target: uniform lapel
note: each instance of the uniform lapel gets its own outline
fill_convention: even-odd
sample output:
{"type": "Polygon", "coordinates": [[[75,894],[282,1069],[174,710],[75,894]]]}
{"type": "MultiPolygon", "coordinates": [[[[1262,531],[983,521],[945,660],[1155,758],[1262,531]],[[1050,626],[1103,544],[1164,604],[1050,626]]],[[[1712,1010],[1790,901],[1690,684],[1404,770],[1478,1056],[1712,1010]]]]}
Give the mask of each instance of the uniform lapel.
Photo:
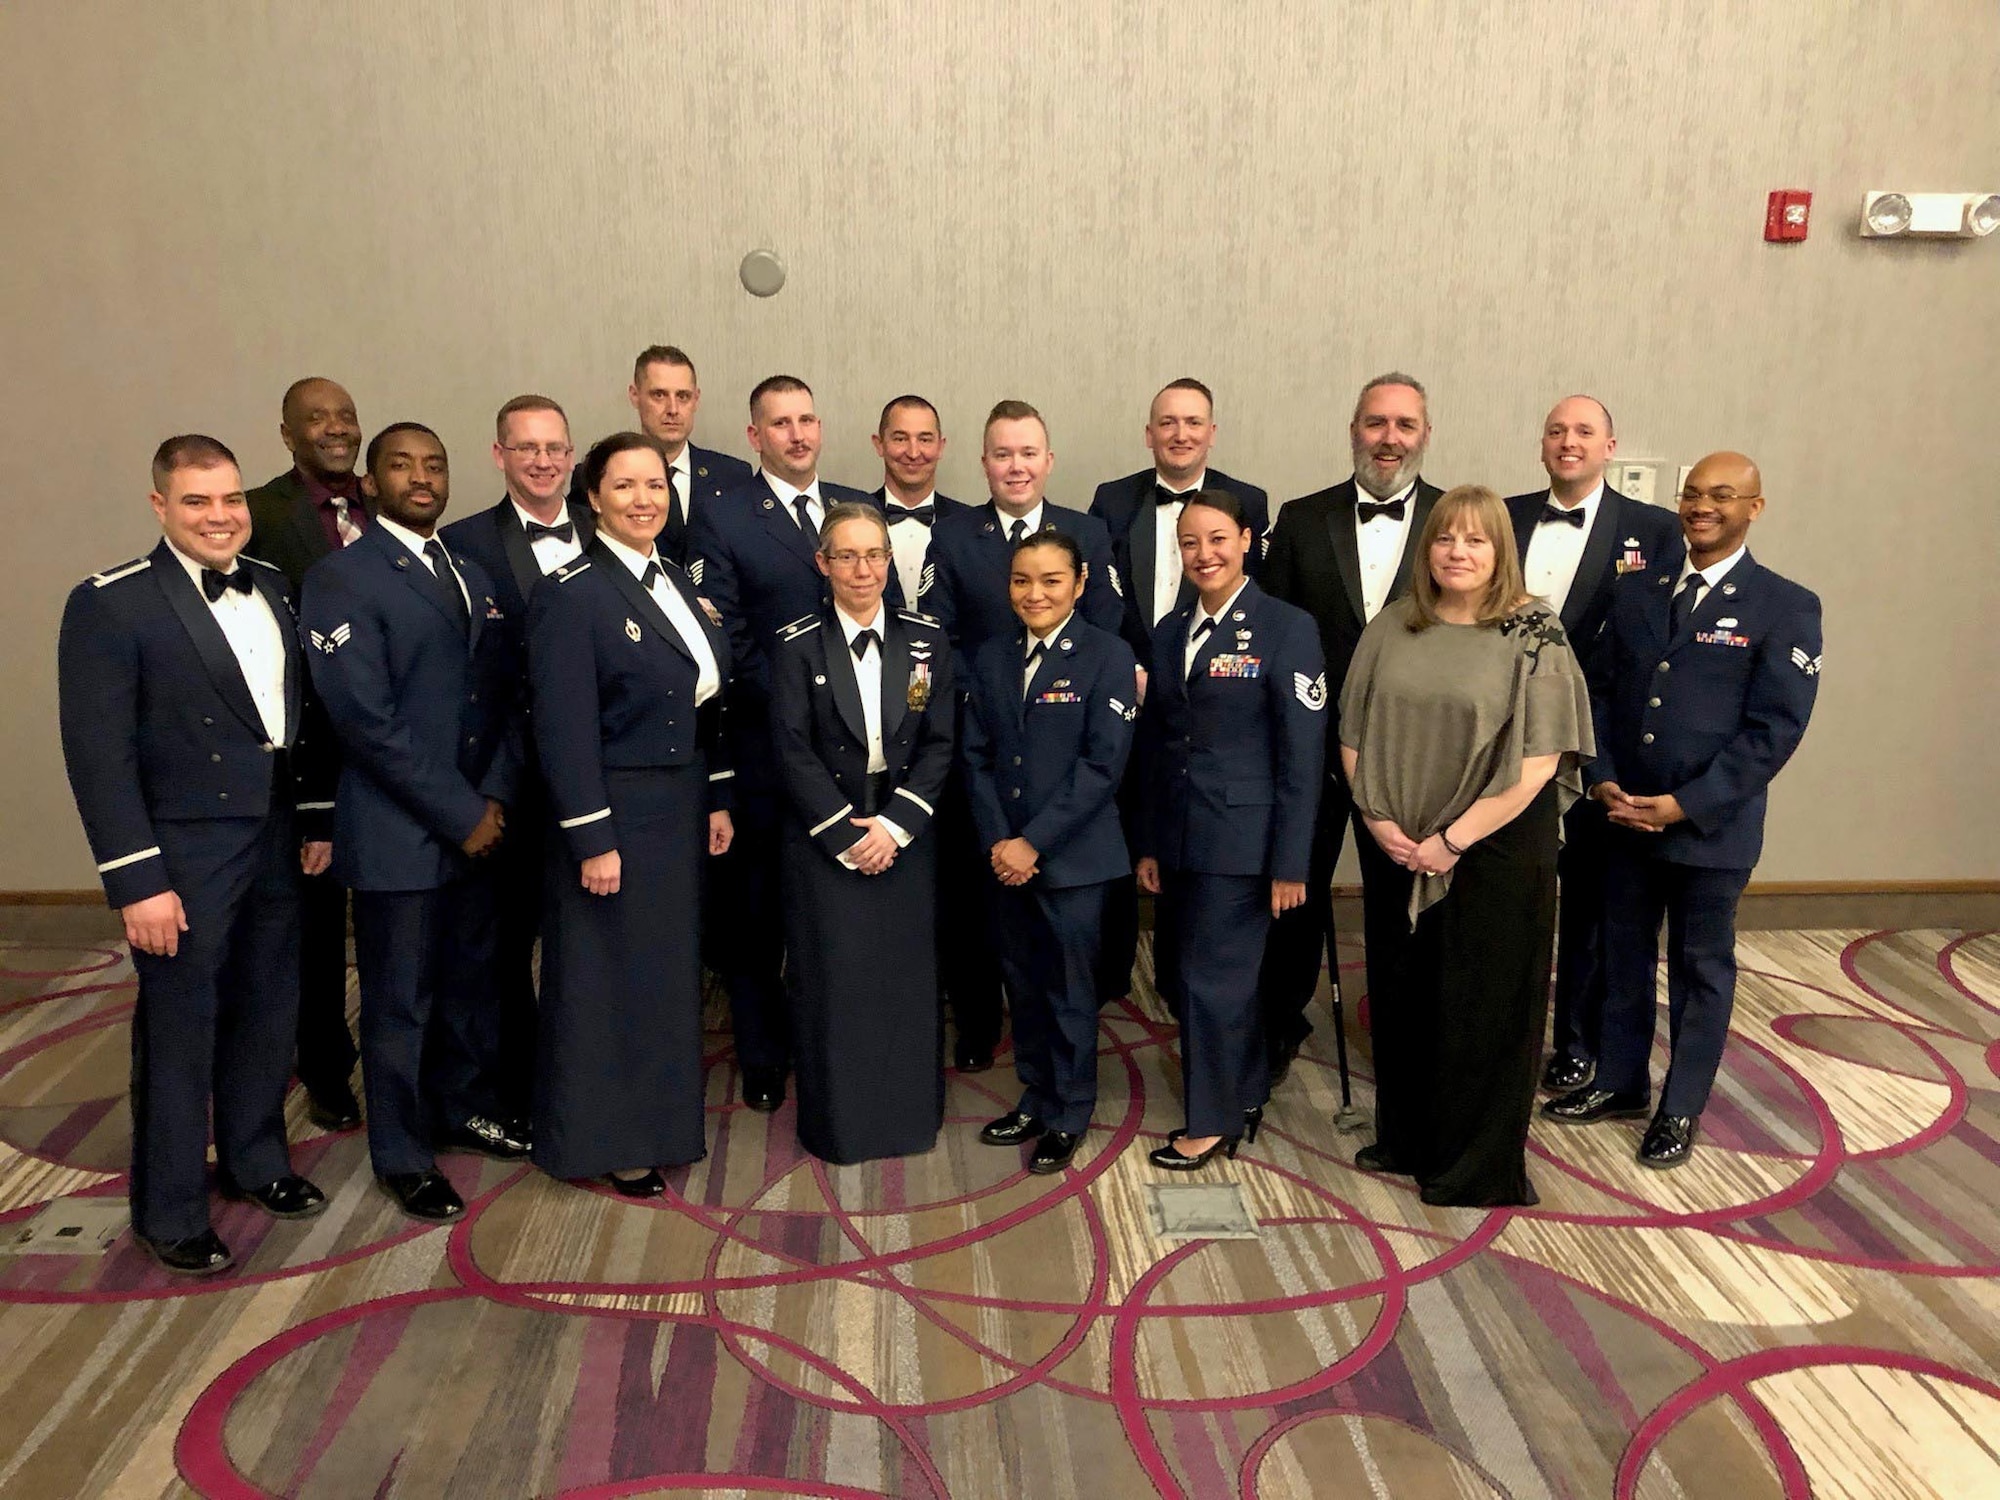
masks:
{"type": "MultiPolygon", "coordinates": [[[[1744,607],[1743,591],[1751,584],[1755,570],[1754,561],[1747,551],[1720,581],[1708,588],[1679,631],[1673,633],[1668,649],[1673,652],[1688,644],[1697,632],[1714,631],[1714,620],[1726,613],[1733,614],[1744,607]]],[[[1679,589],[1677,583],[1667,591],[1670,596],[1679,589]]]]}
{"type": "Polygon", "coordinates": [[[1143,477],[1128,530],[1129,548],[1128,568],[1134,600],[1141,618],[1149,626],[1155,622],[1151,618],[1156,591],[1156,559],[1159,523],[1159,507],[1152,492],[1152,480],[1143,477]]]}
{"type": "Polygon", "coordinates": [[[901,724],[908,710],[908,691],[912,668],[907,628],[894,611],[885,605],[883,612],[883,636],[881,663],[881,724],[885,747],[891,735],[901,724]]]}
{"type": "Polygon", "coordinates": [[[447,547],[446,554],[458,576],[451,586],[456,588],[462,585],[468,613],[468,628],[466,634],[467,652],[469,657],[476,651],[483,630],[486,611],[495,607],[495,601],[488,595],[475,592],[467,570],[470,565],[464,557],[454,553],[447,547]]]}
{"type": "Polygon", "coordinates": [[[1599,590],[1605,586],[1605,571],[1624,527],[1621,497],[1607,487],[1602,495],[1594,516],[1561,614],[1562,624],[1573,636],[1581,618],[1589,609],[1599,590]]]}
{"type": "Polygon", "coordinates": [[[1329,539],[1344,592],[1356,621],[1365,624],[1364,599],[1361,582],[1356,524],[1357,487],[1352,479],[1335,488],[1326,518],[1329,539]]]}
{"type": "MultiPolygon", "coordinates": [[[[210,679],[229,708],[262,741],[267,733],[240,665],[211,609],[167,542],[162,540],[153,553],[152,575],[187,632],[210,679]]],[[[292,668],[289,650],[287,656],[288,700],[292,668]]],[[[286,633],[286,617],[280,616],[280,633],[286,633]]],[[[239,562],[238,567],[255,566],[239,562]]]]}
{"type": "Polygon", "coordinates": [[[253,569],[252,577],[277,622],[283,648],[285,665],[284,673],[285,731],[289,740],[297,741],[303,712],[304,666],[296,620],[284,580],[281,574],[265,576],[262,570],[253,569]]]}
{"type": "MultiPolygon", "coordinates": [[[[693,613],[716,660],[719,675],[726,682],[729,660],[726,631],[707,613],[709,608],[679,567],[663,567],[663,573],[669,584],[693,613]]],[[[679,641],[679,631],[674,631],[674,640],[679,641]]]]}
{"type": "Polygon", "coordinates": [[[525,603],[542,575],[524,528],[510,497],[504,497],[496,508],[495,518],[502,548],[521,599],[525,603]]]}
{"type": "Polygon", "coordinates": [[[817,575],[817,566],[815,562],[816,547],[798,524],[796,513],[791,506],[780,500],[770,486],[768,479],[760,477],[764,492],[759,508],[764,525],[784,547],[817,575]]]}
{"type": "Polygon", "coordinates": [[[866,721],[854,668],[854,658],[837,611],[829,608],[824,615],[825,624],[820,634],[824,642],[828,682],[839,716],[859,743],[865,747],[867,743],[866,721]]]}
{"type": "Polygon", "coordinates": [[[677,630],[652,595],[608,547],[595,541],[587,551],[594,566],[601,568],[630,608],[651,624],[653,632],[672,648],[692,661],[692,656],[677,630]]]}

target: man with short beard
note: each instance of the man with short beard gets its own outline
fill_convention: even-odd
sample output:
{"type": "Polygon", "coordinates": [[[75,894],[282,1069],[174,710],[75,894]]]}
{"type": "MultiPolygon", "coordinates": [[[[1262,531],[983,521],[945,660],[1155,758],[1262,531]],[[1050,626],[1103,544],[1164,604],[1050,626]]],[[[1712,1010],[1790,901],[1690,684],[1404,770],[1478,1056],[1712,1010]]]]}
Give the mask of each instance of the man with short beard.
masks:
{"type": "Polygon", "coordinates": [[[1274,1085],[1312,1029],[1303,1017],[1318,985],[1323,957],[1337,963],[1330,887],[1352,812],[1351,794],[1340,771],[1338,693],[1363,630],[1380,610],[1408,589],[1412,547],[1441,491],[1418,474],[1431,432],[1425,389],[1414,377],[1394,371],[1371,379],[1361,390],[1349,428],[1354,470],[1350,479],[1282,506],[1272,530],[1260,584],[1273,596],[1309,611],[1319,626],[1329,688],[1327,769],[1311,853],[1306,902],[1273,922],[1260,975],[1260,992],[1274,1085]]]}
{"type": "MultiPolygon", "coordinates": [[[[301,596],[305,573],[317,560],[356,541],[370,525],[370,514],[355,469],[361,450],[361,431],[353,397],[338,383],[319,376],[295,380],[282,397],[279,436],[295,462],[292,468],[247,493],[252,533],[244,554],[282,569],[295,600],[301,596]]],[[[300,877],[300,995],[295,1070],[306,1092],[308,1118],[322,1130],[351,1130],[360,1124],[360,1109],[350,1082],[358,1053],[346,1019],[348,894],[331,872],[300,877]]]]}

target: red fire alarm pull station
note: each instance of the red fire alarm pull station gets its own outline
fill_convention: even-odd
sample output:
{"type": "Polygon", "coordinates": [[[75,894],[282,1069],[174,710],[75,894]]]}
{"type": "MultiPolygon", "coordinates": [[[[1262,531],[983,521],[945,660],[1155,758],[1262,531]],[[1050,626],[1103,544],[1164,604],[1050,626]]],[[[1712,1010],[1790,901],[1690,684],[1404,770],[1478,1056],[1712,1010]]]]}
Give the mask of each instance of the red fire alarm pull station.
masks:
{"type": "Polygon", "coordinates": [[[1768,242],[1786,242],[1803,241],[1807,238],[1811,198],[1811,192],[1802,190],[1780,190],[1769,193],[1763,238],[1768,242]]]}

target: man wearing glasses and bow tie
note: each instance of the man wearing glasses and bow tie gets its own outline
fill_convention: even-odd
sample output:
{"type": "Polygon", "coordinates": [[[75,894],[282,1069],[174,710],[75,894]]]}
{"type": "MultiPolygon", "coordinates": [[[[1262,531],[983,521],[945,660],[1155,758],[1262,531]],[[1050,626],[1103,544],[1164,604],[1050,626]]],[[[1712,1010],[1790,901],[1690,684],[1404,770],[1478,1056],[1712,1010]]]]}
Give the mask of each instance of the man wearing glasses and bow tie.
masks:
{"type": "MultiPolygon", "coordinates": [[[[445,544],[471,557],[490,577],[522,676],[517,692],[527,701],[525,624],[528,600],[539,580],[578,557],[595,533],[589,504],[566,499],[575,458],[564,409],[547,395],[523,394],[506,401],[497,411],[493,459],[506,488],[497,504],[442,528],[445,544]]],[[[523,735],[527,770],[509,817],[508,836],[496,846],[491,863],[499,914],[493,972],[498,1027],[495,1086],[506,1114],[515,1119],[529,1118],[537,1010],[532,953],[541,929],[541,887],[546,818],[545,793],[535,761],[532,735],[523,735]]]]}
{"type": "Polygon", "coordinates": [[[1259,981],[1274,1085],[1312,1029],[1303,1017],[1321,977],[1322,956],[1335,956],[1331,883],[1349,822],[1352,800],[1340,770],[1338,694],[1363,629],[1381,609],[1408,589],[1412,563],[1409,551],[1441,491],[1418,474],[1431,432],[1425,389],[1413,376],[1393,371],[1365,383],[1349,426],[1354,468],[1351,479],[1283,505],[1274,524],[1260,582],[1265,591],[1312,614],[1319,627],[1328,685],[1326,776],[1311,853],[1305,903],[1273,921],[1259,981]]]}
{"type": "MultiPolygon", "coordinates": [[[[1623,496],[1606,485],[1604,475],[1617,443],[1609,409],[1591,395],[1572,395],[1551,409],[1542,428],[1541,461],[1550,478],[1550,487],[1507,499],[1528,590],[1556,610],[1578,656],[1584,658],[1603,627],[1616,581],[1627,573],[1676,564],[1683,548],[1673,513],[1623,496]]],[[[1589,1083],[1595,1070],[1604,994],[1602,935],[1607,826],[1603,806],[1587,798],[1577,800],[1565,817],[1564,838],[1558,861],[1560,900],[1554,1006],[1554,1050],[1542,1076],[1542,1087],[1563,1093],[1589,1083]]]]}

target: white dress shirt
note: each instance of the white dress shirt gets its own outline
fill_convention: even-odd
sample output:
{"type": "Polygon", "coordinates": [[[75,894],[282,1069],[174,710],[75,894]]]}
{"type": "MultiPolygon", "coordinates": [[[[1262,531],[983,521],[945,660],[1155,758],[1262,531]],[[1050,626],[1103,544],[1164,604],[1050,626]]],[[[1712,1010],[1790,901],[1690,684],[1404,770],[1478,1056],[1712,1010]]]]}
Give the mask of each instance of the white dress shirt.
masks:
{"type": "MultiPolygon", "coordinates": [[[[403,525],[379,514],[375,519],[389,534],[412,552],[420,563],[435,576],[436,571],[424,550],[427,544],[437,538],[420,536],[403,525]]],[[[448,549],[445,553],[447,570],[456,584],[469,612],[472,608],[469,592],[450,559],[448,549]]]]}
{"type": "Polygon", "coordinates": [[[1233,607],[1247,583],[1245,579],[1212,616],[1197,602],[1190,621],[1188,641],[1184,650],[1183,679],[1191,678],[1197,654],[1207,646],[1209,637],[1221,634],[1224,628],[1223,622],[1233,607]],[[1197,639],[1196,633],[1205,619],[1213,622],[1213,630],[1197,639]]]}
{"type": "MultiPolygon", "coordinates": [[[[1383,516],[1367,521],[1357,508],[1355,520],[1365,622],[1372,621],[1388,600],[1397,580],[1414,516],[1414,493],[1416,481],[1412,482],[1378,503],[1404,502],[1405,508],[1400,522],[1383,516]]],[[[1366,504],[1379,502],[1356,482],[1357,501],[1366,504]]]]}
{"type": "MultiPolygon", "coordinates": [[[[868,750],[867,772],[872,776],[887,770],[882,734],[882,656],[885,640],[886,610],[878,603],[873,619],[857,621],[837,606],[834,612],[853,668],[863,713],[868,750]],[[853,652],[853,642],[866,629],[875,633],[875,643],[857,658],[853,652]]],[[[890,819],[878,813],[876,818],[900,848],[909,845],[910,836],[890,819]]],[[[849,868],[857,868],[848,850],[836,857],[849,868]]]]}
{"type": "MultiPolygon", "coordinates": [[[[1019,519],[1024,524],[1023,537],[1033,535],[1042,528],[1046,502],[1038,502],[1032,509],[1019,519]]],[[[1017,518],[1012,517],[995,501],[995,508],[1002,537],[1011,537],[1017,518]]]]}
{"type": "MultiPolygon", "coordinates": [[[[931,539],[932,527],[920,523],[905,522],[888,528],[892,557],[907,606],[914,608],[931,539]]],[[[892,520],[899,512],[937,503],[934,489],[913,506],[907,506],[885,487],[884,496],[887,515],[892,520]]]]}
{"type": "Polygon", "coordinates": [[[812,528],[812,541],[816,550],[819,543],[819,534],[824,524],[825,509],[819,490],[820,483],[816,476],[802,489],[766,471],[760,471],[772,491],[796,525],[797,513],[794,501],[801,496],[805,497],[812,528]]]}
{"type": "MultiPolygon", "coordinates": [[[[1153,609],[1150,623],[1155,626],[1171,612],[1177,602],[1184,571],[1177,536],[1177,522],[1186,505],[1184,499],[1168,503],[1158,502],[1154,493],[1149,491],[1145,501],[1156,506],[1155,564],[1153,609]]],[[[1176,487],[1156,471],[1155,482],[1157,486],[1183,496],[1203,488],[1206,479],[1205,468],[1190,484],[1176,487]]]]}
{"type": "MultiPolygon", "coordinates": [[[[558,537],[544,536],[533,539],[529,544],[540,573],[545,576],[579,556],[583,549],[573,532],[571,541],[565,542],[558,537]]],[[[528,525],[547,525],[510,498],[510,502],[525,534],[528,525]]],[[[555,524],[574,524],[565,506],[555,524]]]]}
{"type": "MultiPolygon", "coordinates": [[[[266,733],[268,743],[280,747],[288,745],[285,690],[285,658],[281,623],[254,584],[249,594],[226,589],[216,600],[202,599],[215,618],[238,663],[266,733]]],[[[204,566],[170,544],[170,549],[200,592],[204,566]]],[[[226,572],[231,575],[247,565],[238,560],[226,572]]]]}
{"type": "MultiPolygon", "coordinates": [[[[1739,546],[1734,552],[1714,563],[1700,569],[1704,582],[1696,591],[1690,610],[1698,608],[1710,590],[1720,584],[1724,578],[1746,554],[1747,546],[1739,546]]],[[[1683,584],[1697,569],[1690,558],[1685,560],[1677,578],[1673,592],[1677,597],[1683,584]]]]}
{"type": "MultiPolygon", "coordinates": [[[[667,581],[662,563],[648,591],[687,648],[698,668],[695,702],[698,708],[720,691],[719,665],[703,630],[679,592],[667,581]]],[[[642,583],[647,567],[659,562],[656,554],[643,554],[601,530],[599,535],[612,553],[642,583]]]]}
{"type": "Polygon", "coordinates": [[[1035,676],[1040,669],[1057,650],[1056,644],[1074,617],[1074,612],[1064,617],[1059,624],[1045,635],[1039,636],[1030,631],[1024,649],[1023,698],[1027,697],[1035,676]],[[1037,645],[1043,648],[1039,658],[1035,654],[1037,645]]]}
{"type": "Polygon", "coordinates": [[[1604,491],[1602,480],[1575,507],[1563,507],[1551,490],[1544,504],[1585,515],[1581,526],[1537,519],[1530,538],[1524,565],[1525,583],[1528,593],[1543,598],[1558,615],[1563,611],[1604,491]]]}

